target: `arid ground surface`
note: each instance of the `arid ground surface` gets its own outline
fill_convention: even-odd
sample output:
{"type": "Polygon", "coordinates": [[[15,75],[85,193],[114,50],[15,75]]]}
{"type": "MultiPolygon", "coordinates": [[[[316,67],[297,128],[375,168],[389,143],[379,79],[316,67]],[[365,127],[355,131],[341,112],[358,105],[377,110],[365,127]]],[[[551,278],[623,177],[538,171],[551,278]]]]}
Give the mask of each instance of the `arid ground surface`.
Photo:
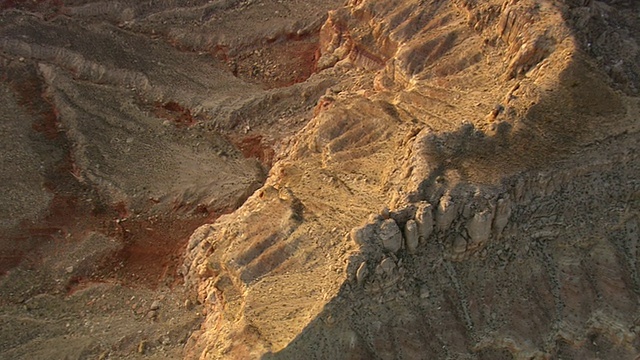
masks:
{"type": "Polygon", "coordinates": [[[451,0],[350,0],[346,1],[260,0],[187,0],[135,1],[46,0],[42,1],[0,1],[0,278],[0,359],[637,359],[640,354],[640,2],[619,0],[451,0]]]}

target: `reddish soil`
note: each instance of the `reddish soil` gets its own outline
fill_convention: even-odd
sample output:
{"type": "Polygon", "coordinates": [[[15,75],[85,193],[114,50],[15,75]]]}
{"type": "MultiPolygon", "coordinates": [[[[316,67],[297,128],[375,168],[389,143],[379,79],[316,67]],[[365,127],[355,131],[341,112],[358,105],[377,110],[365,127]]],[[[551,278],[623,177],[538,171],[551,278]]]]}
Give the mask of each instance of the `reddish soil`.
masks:
{"type": "Polygon", "coordinates": [[[101,233],[124,244],[124,248],[111,258],[104,259],[93,277],[87,279],[73,278],[67,286],[69,291],[73,291],[76,285],[88,282],[116,281],[127,285],[154,288],[165,280],[171,285],[175,282],[174,278],[178,266],[181,262],[185,246],[191,234],[201,225],[213,222],[222,212],[209,211],[199,206],[192,215],[182,217],[172,214],[149,217],[145,216],[126,218],[127,210],[120,204],[104,209],[98,209],[73,196],[57,195],[53,198],[48,215],[36,224],[23,224],[21,233],[1,240],[0,265],[0,276],[24,261],[31,267],[37,267],[45,256],[56,256],[56,254],[43,254],[39,249],[44,244],[66,244],[83,239],[87,234],[93,231],[101,233]]]}
{"type": "MultiPolygon", "coordinates": [[[[43,170],[46,178],[44,185],[54,196],[51,202],[49,212],[38,224],[23,222],[19,229],[4,233],[0,238],[0,275],[4,274],[9,270],[21,263],[26,255],[31,253],[41,245],[51,241],[57,241],[64,238],[69,231],[69,223],[74,216],[81,212],[77,209],[78,199],[74,196],[66,196],[81,187],[74,177],[75,165],[68,151],[67,156],[63,159],[50,163],[48,168],[43,170]]],[[[59,136],[57,111],[46,98],[44,87],[34,68],[30,66],[15,66],[5,73],[9,84],[12,88],[20,106],[35,117],[36,121],[32,125],[32,129],[43,136],[48,144],[63,149],[68,149],[69,145],[64,137],[59,136]]],[[[30,256],[36,259],[39,257],[30,256]]]]}
{"type": "Polygon", "coordinates": [[[185,219],[176,219],[175,214],[167,214],[161,217],[142,218],[123,221],[113,221],[106,235],[116,238],[124,243],[124,248],[111,259],[106,260],[102,271],[92,281],[116,280],[128,285],[142,285],[153,288],[165,280],[169,286],[182,278],[174,278],[179,264],[181,264],[185,246],[191,234],[201,225],[214,222],[220,214],[212,211],[212,213],[192,216],[185,219]]]}
{"type": "Polygon", "coordinates": [[[198,122],[191,113],[189,109],[184,107],[178,103],[173,101],[168,102],[163,104],[158,102],[156,103],[153,111],[155,116],[159,118],[167,119],[174,123],[178,127],[190,127],[194,125],[198,122]]]}
{"type": "MultiPolygon", "coordinates": [[[[46,244],[54,246],[82,240],[89,232],[96,231],[123,243],[123,249],[112,258],[104,260],[99,269],[91,279],[73,278],[67,286],[69,292],[88,282],[115,281],[130,285],[140,285],[153,288],[166,279],[171,282],[180,263],[186,242],[195,229],[203,224],[213,222],[225,210],[215,211],[199,205],[192,213],[185,215],[185,208],[175,207],[174,212],[152,217],[131,215],[124,203],[104,204],[94,190],[78,182],[80,174],[72,155],[68,141],[60,132],[57,112],[45,95],[45,89],[34,68],[20,67],[6,73],[19,104],[38,119],[32,125],[32,129],[43,136],[49,144],[66,150],[66,156],[44,170],[46,179],[44,186],[54,195],[46,215],[36,223],[23,222],[18,229],[0,236],[0,276],[23,262],[30,267],[37,267],[48,254],[43,254],[41,248],[46,244]]],[[[156,116],[170,120],[178,127],[189,127],[197,122],[189,110],[174,101],[163,104],[157,103],[154,109],[156,116]]]]}
{"type": "Polygon", "coordinates": [[[313,116],[316,117],[316,116],[332,107],[335,102],[334,98],[328,97],[322,97],[314,108],[313,116]]]}
{"type": "Polygon", "coordinates": [[[236,140],[232,139],[232,141],[237,148],[241,151],[244,157],[258,159],[265,167],[269,168],[272,166],[275,159],[275,151],[269,144],[265,143],[264,139],[262,135],[252,135],[236,140]]]}
{"type": "Polygon", "coordinates": [[[51,140],[55,139],[59,136],[58,123],[58,115],[57,111],[46,96],[42,81],[37,75],[35,69],[26,67],[22,67],[8,72],[9,81],[18,100],[18,104],[40,119],[32,124],[33,130],[43,134],[47,140],[51,140]]]}
{"type": "Polygon", "coordinates": [[[316,70],[316,66],[319,55],[319,36],[315,34],[311,36],[299,36],[291,35],[269,41],[263,46],[255,50],[242,53],[234,58],[229,59],[224,51],[219,51],[215,57],[225,59],[234,75],[248,81],[261,84],[267,89],[286,87],[307,80],[316,70]]]}
{"type": "Polygon", "coordinates": [[[317,61],[320,55],[319,48],[319,40],[317,36],[309,38],[298,38],[292,37],[278,44],[272,46],[274,54],[280,54],[276,61],[283,72],[281,80],[274,83],[275,87],[286,87],[307,80],[316,70],[317,61]],[[290,73],[290,76],[286,76],[290,73]]]}

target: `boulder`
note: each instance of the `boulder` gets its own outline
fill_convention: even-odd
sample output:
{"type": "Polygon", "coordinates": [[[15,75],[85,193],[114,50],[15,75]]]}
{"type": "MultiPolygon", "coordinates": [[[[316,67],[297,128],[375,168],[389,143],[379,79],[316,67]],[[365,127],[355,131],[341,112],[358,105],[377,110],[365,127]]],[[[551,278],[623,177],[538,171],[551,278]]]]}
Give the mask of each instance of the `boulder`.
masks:
{"type": "Polygon", "coordinates": [[[412,220],[408,220],[405,226],[404,233],[406,248],[409,253],[414,253],[417,249],[419,242],[418,227],[416,221],[412,220]]]}
{"type": "Polygon", "coordinates": [[[400,250],[402,246],[403,238],[400,229],[397,224],[393,219],[387,219],[381,223],[379,230],[379,236],[382,242],[384,249],[390,252],[395,253],[400,250]]]}
{"type": "Polygon", "coordinates": [[[433,212],[433,208],[431,204],[427,202],[421,202],[418,206],[416,212],[415,219],[418,229],[418,233],[419,237],[426,241],[431,235],[433,231],[434,223],[433,212]]]}
{"type": "Polygon", "coordinates": [[[463,259],[464,258],[464,254],[467,250],[467,240],[461,236],[458,235],[454,241],[453,239],[453,244],[452,249],[453,255],[451,259],[454,261],[459,261],[463,259]]]}
{"type": "Polygon", "coordinates": [[[436,211],[435,222],[435,227],[437,231],[443,231],[449,228],[456,216],[456,207],[454,203],[449,195],[444,195],[440,200],[438,207],[436,211]]]}
{"type": "Polygon", "coordinates": [[[499,237],[502,233],[509,220],[511,213],[511,202],[508,195],[503,198],[499,199],[497,202],[495,215],[493,221],[493,228],[494,236],[499,237]]]}
{"type": "Polygon", "coordinates": [[[469,221],[466,226],[470,239],[469,247],[473,249],[483,245],[488,241],[491,234],[493,215],[491,210],[485,209],[484,211],[476,213],[469,221]]]}

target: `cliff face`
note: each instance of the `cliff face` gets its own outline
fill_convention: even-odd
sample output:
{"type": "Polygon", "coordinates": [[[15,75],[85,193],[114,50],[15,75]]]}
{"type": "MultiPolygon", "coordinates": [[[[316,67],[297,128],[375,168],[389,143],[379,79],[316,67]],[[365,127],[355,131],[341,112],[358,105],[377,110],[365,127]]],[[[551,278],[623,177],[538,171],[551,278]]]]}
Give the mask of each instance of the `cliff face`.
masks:
{"type": "Polygon", "coordinates": [[[637,101],[635,95],[637,68],[636,17],[624,13],[639,10],[632,4],[514,1],[471,2],[363,1],[352,1],[330,13],[320,32],[319,74],[340,74],[342,80],[322,97],[311,121],[292,139],[260,189],[241,208],[212,225],[201,228],[191,239],[183,271],[209,311],[202,330],[194,334],[191,355],[207,358],[487,358],[633,358],[639,351],[637,319],[639,287],[636,262],[638,217],[637,101]],[[610,58],[594,57],[593,28],[606,25],[623,42],[634,45],[619,51],[619,70],[612,70],[610,58]]]}
{"type": "Polygon", "coordinates": [[[2,305],[0,355],[15,358],[84,357],[266,359],[369,359],[634,358],[640,352],[638,308],[640,291],[638,256],[640,192],[638,150],[640,7],[633,1],[460,0],[450,1],[388,0],[306,1],[166,1],[154,2],[41,1],[0,3],[0,101],[3,105],[3,176],[0,212],[0,301],[2,305]]]}

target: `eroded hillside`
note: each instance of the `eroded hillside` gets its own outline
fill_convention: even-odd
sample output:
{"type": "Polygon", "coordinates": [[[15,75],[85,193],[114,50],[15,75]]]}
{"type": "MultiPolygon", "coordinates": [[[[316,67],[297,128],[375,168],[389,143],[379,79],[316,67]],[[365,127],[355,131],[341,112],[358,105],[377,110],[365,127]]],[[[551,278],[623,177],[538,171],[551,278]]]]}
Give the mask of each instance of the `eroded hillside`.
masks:
{"type": "Polygon", "coordinates": [[[630,43],[638,19],[625,17],[626,8],[595,2],[581,6],[540,1],[475,2],[352,1],[330,13],[321,30],[319,68],[361,74],[355,83],[350,79],[332,88],[319,102],[315,117],[293,140],[267,178],[267,186],[255,193],[239,210],[194,235],[187,263],[188,283],[199,287],[200,300],[211,309],[193,352],[207,358],[480,358],[633,357],[637,352],[636,318],[638,293],[635,256],[637,237],[637,101],[634,97],[637,46],[618,51],[630,60],[619,65],[620,81],[608,66],[609,59],[591,57],[588,30],[603,18],[616,19],[624,29],[617,34],[630,43]]]}
{"type": "Polygon", "coordinates": [[[357,0],[323,3],[280,1],[47,2],[4,5],[0,30],[4,115],[4,169],[3,228],[2,327],[11,333],[0,344],[1,353],[18,358],[69,356],[250,359],[369,359],[634,358],[640,353],[638,307],[640,288],[638,254],[640,190],[638,152],[639,6],[631,1],[520,0],[470,1],[357,0]],[[66,343],[75,345],[49,353],[44,347],[66,343]]]}

